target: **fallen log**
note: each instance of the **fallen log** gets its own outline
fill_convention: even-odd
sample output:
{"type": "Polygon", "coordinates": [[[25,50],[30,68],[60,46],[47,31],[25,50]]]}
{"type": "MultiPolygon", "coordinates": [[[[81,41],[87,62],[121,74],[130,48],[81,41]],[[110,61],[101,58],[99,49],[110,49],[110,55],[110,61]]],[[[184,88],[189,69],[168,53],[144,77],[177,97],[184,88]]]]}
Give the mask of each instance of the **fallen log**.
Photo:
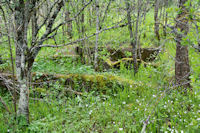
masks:
{"type": "MultiPolygon", "coordinates": [[[[72,94],[78,95],[82,95],[83,92],[88,92],[92,91],[105,93],[110,92],[114,92],[118,90],[116,89],[121,89],[123,90],[125,88],[129,89],[133,89],[137,91],[143,88],[149,87],[151,85],[143,84],[142,82],[138,82],[118,76],[109,74],[59,74],[39,73],[38,72],[32,74],[33,79],[31,84],[33,89],[30,89],[30,95],[32,98],[36,94],[42,98],[41,94],[49,93],[49,88],[54,88],[56,83],[63,88],[69,88],[64,91],[61,89],[59,93],[64,93],[69,92],[72,94]]],[[[2,74],[7,77],[11,79],[13,75],[9,74],[2,74]]]]}
{"type": "Polygon", "coordinates": [[[58,74],[38,73],[34,73],[35,76],[38,75],[34,82],[35,83],[37,83],[32,87],[34,92],[33,95],[29,95],[32,96],[37,95],[38,98],[38,95],[41,99],[43,96],[43,94],[49,95],[50,91],[48,90],[51,88],[55,88],[55,85],[58,86],[62,87],[56,91],[60,94],[57,95],[61,95],[70,96],[74,94],[76,95],[80,95],[85,92],[89,92],[94,91],[96,95],[97,94],[102,93],[107,94],[111,94],[119,92],[117,91],[127,89],[134,90],[139,93],[142,92],[143,88],[148,88],[152,86],[149,84],[143,84],[142,82],[138,82],[118,76],[114,75],[106,74],[93,74],[95,75],[89,74],[58,74]],[[69,89],[65,89],[63,90],[62,88],[70,88],[70,91],[69,89]],[[39,83],[41,84],[36,84],[39,83]]]}
{"type": "MultiPolygon", "coordinates": [[[[111,68],[115,68],[119,69],[122,62],[124,64],[126,68],[130,68],[133,66],[131,66],[133,63],[133,58],[123,58],[117,61],[113,61],[109,59],[106,59],[104,65],[105,67],[110,69],[111,68]]],[[[143,63],[146,67],[146,65],[151,66],[155,68],[156,68],[160,65],[152,62],[146,62],[142,60],[138,59],[137,58],[137,62],[140,64],[143,63]]]]}
{"type": "MultiPolygon", "coordinates": [[[[62,83],[64,80],[64,85],[70,85],[74,83],[75,81],[80,82],[78,81],[86,82],[90,82],[95,83],[100,86],[98,87],[103,87],[107,85],[109,83],[113,83],[111,84],[117,83],[123,85],[128,85],[132,87],[136,86],[141,86],[141,82],[140,85],[139,85],[132,80],[127,79],[117,76],[113,75],[93,74],[95,75],[89,74],[57,74],[39,73],[40,77],[37,77],[39,78],[34,81],[37,82],[44,82],[48,80],[62,80],[62,83]]],[[[36,76],[37,74],[38,73],[33,73],[33,76],[36,76]]]]}
{"type": "MultiPolygon", "coordinates": [[[[110,58],[110,60],[115,61],[116,61],[123,58],[132,58],[132,47],[130,46],[126,47],[121,47],[118,49],[117,50],[112,48],[108,47],[108,49],[107,49],[111,55],[110,58]],[[126,54],[129,53],[129,55],[126,54]]],[[[141,49],[137,49],[137,59],[139,59],[146,62],[150,61],[154,61],[157,56],[159,53],[161,49],[159,48],[139,48],[141,49]]]]}
{"type": "MultiPolygon", "coordinates": [[[[103,61],[104,60],[99,59],[99,65],[100,67],[103,63],[103,69],[118,68],[119,70],[120,66],[119,64],[122,62],[127,63],[128,63],[130,67],[132,63],[133,65],[132,56],[132,47],[130,46],[122,46],[117,49],[109,46],[105,47],[99,47],[99,51],[105,50],[104,49],[108,51],[109,55],[108,59],[103,61]]],[[[161,50],[161,48],[139,48],[141,49],[137,49],[137,57],[139,64],[142,62],[147,65],[147,64],[149,65],[152,63],[146,63],[149,62],[153,62],[156,58],[160,52],[161,50]]],[[[88,56],[84,56],[84,53],[82,48],[78,47],[76,49],[77,54],[81,56],[80,57],[85,58],[89,57],[88,56]]],[[[92,55],[94,54],[94,47],[87,47],[91,53],[89,54],[92,55]]],[[[86,60],[88,59],[84,59],[86,60]]]]}

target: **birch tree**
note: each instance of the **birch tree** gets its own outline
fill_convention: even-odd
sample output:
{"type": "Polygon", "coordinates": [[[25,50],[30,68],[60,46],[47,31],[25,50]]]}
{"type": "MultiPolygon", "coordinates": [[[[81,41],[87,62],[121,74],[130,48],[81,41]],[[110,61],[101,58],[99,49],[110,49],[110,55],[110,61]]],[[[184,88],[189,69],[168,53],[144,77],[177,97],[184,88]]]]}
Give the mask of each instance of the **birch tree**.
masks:
{"type": "MultiPolygon", "coordinates": [[[[12,0],[8,1],[1,1],[0,6],[6,7],[4,9],[9,16],[14,16],[14,30],[13,30],[15,49],[15,60],[16,76],[19,90],[20,90],[18,107],[17,111],[17,115],[19,119],[24,118],[28,125],[29,121],[29,93],[31,72],[34,61],[41,49],[46,46],[42,44],[47,40],[54,38],[57,34],[58,29],[62,27],[62,26],[75,20],[81,13],[93,0],[90,0],[75,14],[73,18],[68,18],[68,20],[64,19],[59,19],[59,21],[56,21],[61,11],[65,4],[63,0],[46,1],[32,0],[12,0]],[[44,15],[41,16],[40,9],[44,7],[46,3],[48,8],[44,15]],[[32,33],[28,35],[28,31],[31,29],[32,33]],[[29,36],[31,36],[31,40],[29,40],[29,36]]],[[[50,47],[56,47],[54,45],[50,47]]]]}
{"type": "Polygon", "coordinates": [[[35,20],[34,27],[31,29],[34,29],[34,33],[32,34],[33,38],[31,46],[28,43],[28,33],[29,23],[31,19],[32,16],[35,16],[33,12],[35,11],[37,0],[23,1],[25,0],[16,0],[14,2],[15,32],[15,36],[16,58],[16,74],[19,85],[20,91],[20,95],[18,107],[18,116],[25,116],[27,122],[29,122],[29,90],[28,86],[29,78],[31,74],[31,70],[35,59],[41,48],[36,46],[38,44],[38,45],[42,45],[46,38],[48,38],[50,34],[56,30],[53,26],[58,15],[60,11],[63,6],[63,1],[57,0],[51,8],[52,8],[56,7],[54,11],[50,10],[49,14],[50,16],[46,17],[41,25],[37,25],[37,20],[35,20]],[[36,40],[39,31],[45,24],[46,26],[46,30],[45,32],[39,40],[37,40],[37,44],[35,38],[36,40]]]}

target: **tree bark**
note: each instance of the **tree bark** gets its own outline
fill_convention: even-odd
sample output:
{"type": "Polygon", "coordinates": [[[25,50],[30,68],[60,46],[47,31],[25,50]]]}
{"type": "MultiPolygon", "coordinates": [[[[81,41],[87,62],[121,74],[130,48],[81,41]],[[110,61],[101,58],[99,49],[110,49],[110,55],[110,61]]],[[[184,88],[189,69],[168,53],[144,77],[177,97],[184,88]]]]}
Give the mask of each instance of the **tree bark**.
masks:
{"type": "Polygon", "coordinates": [[[154,26],[154,30],[157,40],[160,41],[159,28],[159,23],[158,12],[160,4],[160,0],[155,0],[155,4],[154,13],[154,22],[155,20],[154,26]]]}
{"type": "Polygon", "coordinates": [[[199,53],[200,51],[200,38],[199,31],[199,27],[196,21],[195,23],[194,21],[196,30],[197,38],[197,46],[199,53]]]}
{"type": "Polygon", "coordinates": [[[176,21],[176,29],[181,31],[182,33],[183,34],[178,33],[176,35],[176,49],[175,66],[175,74],[176,84],[180,87],[186,88],[190,87],[190,78],[189,80],[190,73],[190,69],[188,53],[188,47],[181,44],[183,36],[184,33],[186,36],[189,30],[189,26],[187,17],[187,13],[188,11],[184,4],[188,1],[186,0],[179,0],[179,7],[181,11],[180,12],[177,16],[176,21]]]}
{"type": "MultiPolygon", "coordinates": [[[[128,27],[130,35],[130,41],[132,48],[133,63],[134,67],[134,74],[136,74],[138,70],[137,61],[137,42],[138,34],[137,36],[138,31],[138,27],[137,27],[139,22],[139,18],[137,19],[136,32],[135,41],[134,43],[133,32],[131,18],[131,12],[129,0],[124,1],[126,2],[127,13],[128,27]]],[[[140,8],[139,6],[138,8],[140,8]]]]}
{"type": "MultiPolygon", "coordinates": [[[[54,30],[52,30],[52,28],[56,18],[60,11],[63,6],[64,6],[63,1],[58,1],[53,3],[57,5],[54,11],[50,10],[49,10],[48,14],[51,16],[46,16],[46,17],[43,22],[40,26],[37,25],[37,21],[34,21],[34,23],[32,29],[33,31],[32,36],[33,34],[31,45],[32,46],[28,45],[27,35],[29,23],[32,16],[36,19],[37,17],[35,18],[34,7],[36,6],[36,1],[38,0],[23,1],[25,0],[16,0],[14,9],[15,13],[14,15],[15,19],[15,37],[16,59],[16,75],[20,90],[20,96],[19,101],[18,110],[17,114],[21,121],[21,116],[26,119],[28,125],[29,123],[29,83],[31,74],[31,70],[35,59],[41,49],[41,47],[35,47],[38,45],[42,45],[43,43],[54,30]],[[37,37],[37,35],[39,31],[46,23],[46,30],[44,34],[42,36],[39,41],[37,39],[37,45],[35,40],[37,37]]],[[[51,9],[55,6],[53,5],[51,9]]]]}
{"type": "Polygon", "coordinates": [[[168,0],[165,0],[164,5],[165,13],[163,13],[164,17],[163,16],[164,20],[163,31],[164,36],[166,37],[167,35],[166,29],[168,20],[168,11],[167,13],[166,9],[168,6],[168,0]]]}
{"type": "Polygon", "coordinates": [[[26,10],[25,9],[25,5],[24,0],[17,0],[15,4],[15,27],[16,32],[15,35],[16,54],[16,74],[19,85],[20,91],[20,96],[18,108],[18,116],[24,116],[26,119],[29,124],[29,106],[28,89],[26,81],[27,72],[26,69],[26,59],[27,41],[28,22],[28,17],[25,15],[28,15],[26,10]]]}
{"type": "MultiPolygon", "coordinates": [[[[65,2],[67,3],[67,6],[65,14],[65,21],[67,21],[71,19],[70,16],[71,14],[69,9],[70,5],[70,2],[69,1],[65,2]]],[[[68,22],[67,25],[67,33],[70,39],[72,39],[73,36],[72,31],[72,22],[68,22]]]]}
{"type": "Polygon", "coordinates": [[[95,49],[94,63],[94,67],[96,71],[98,67],[98,48],[99,34],[99,25],[100,27],[99,22],[99,0],[96,0],[96,34],[97,32],[96,36],[95,49]]]}

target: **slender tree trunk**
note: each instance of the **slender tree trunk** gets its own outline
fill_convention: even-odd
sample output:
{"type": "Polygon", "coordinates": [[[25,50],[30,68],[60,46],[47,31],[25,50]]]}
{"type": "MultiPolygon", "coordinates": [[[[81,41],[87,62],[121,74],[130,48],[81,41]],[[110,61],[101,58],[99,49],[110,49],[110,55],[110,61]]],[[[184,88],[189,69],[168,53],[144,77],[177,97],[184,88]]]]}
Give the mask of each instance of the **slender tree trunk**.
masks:
{"type": "Polygon", "coordinates": [[[183,36],[183,34],[186,36],[189,30],[189,26],[187,16],[186,16],[188,11],[184,5],[187,1],[188,0],[179,0],[179,7],[181,11],[182,12],[178,14],[176,20],[176,28],[182,32],[182,34],[176,33],[176,51],[175,70],[175,74],[176,84],[181,87],[188,88],[186,87],[190,87],[190,78],[189,80],[190,73],[190,69],[188,53],[188,47],[181,44],[183,36]]]}
{"type": "Polygon", "coordinates": [[[134,74],[136,74],[138,70],[137,61],[137,48],[136,43],[137,45],[136,41],[137,42],[138,35],[137,35],[138,31],[138,27],[137,26],[139,25],[136,25],[136,35],[134,36],[137,36],[135,39],[135,41],[134,43],[133,32],[131,18],[131,13],[129,0],[124,1],[126,2],[127,13],[128,27],[130,35],[130,41],[132,48],[132,52],[133,60],[134,64],[133,62],[134,68],[134,74]]]}
{"type": "MultiPolygon", "coordinates": [[[[88,47],[87,47],[84,39],[81,43],[81,46],[83,50],[83,54],[84,58],[82,59],[83,61],[82,62],[86,64],[88,64],[90,56],[89,58],[88,49],[88,47]]],[[[81,15],[80,22],[81,26],[80,29],[81,33],[80,31],[81,35],[81,38],[84,38],[85,32],[85,23],[84,25],[85,21],[85,15],[84,10],[81,15]]],[[[85,0],[83,0],[81,1],[82,7],[85,5],[85,0]]]]}
{"type": "Polygon", "coordinates": [[[155,20],[154,26],[154,30],[157,40],[160,41],[159,28],[159,22],[158,13],[160,2],[160,0],[155,0],[155,4],[154,13],[154,22],[155,20]]]}
{"type": "Polygon", "coordinates": [[[136,25],[135,30],[135,43],[134,43],[136,48],[135,49],[133,48],[134,51],[132,51],[137,53],[135,54],[139,54],[140,55],[136,55],[136,59],[134,60],[134,64],[137,64],[133,66],[136,66],[134,67],[135,73],[135,75],[138,70],[137,57],[141,57],[140,49],[138,53],[135,51],[137,51],[140,41],[139,35],[138,32],[139,34],[140,21],[140,17],[142,5],[141,2],[142,4],[143,0],[138,0],[137,3],[137,8],[138,6],[137,13],[136,25]]]}
{"type": "Polygon", "coordinates": [[[199,27],[196,21],[195,24],[197,37],[197,46],[199,53],[200,51],[200,38],[199,31],[199,27]]]}
{"type": "Polygon", "coordinates": [[[96,34],[97,32],[96,36],[95,49],[94,65],[95,70],[97,70],[98,66],[98,48],[99,34],[99,25],[100,27],[99,20],[99,0],[96,0],[96,34]]]}
{"type": "Polygon", "coordinates": [[[6,31],[8,35],[7,34],[9,47],[10,54],[10,58],[12,70],[12,80],[14,88],[13,91],[13,100],[15,115],[15,119],[17,115],[17,105],[16,101],[17,97],[16,93],[15,80],[15,76],[14,78],[15,73],[14,64],[13,53],[11,41],[10,32],[9,25],[7,24],[9,24],[6,18],[6,15],[2,7],[0,5],[0,10],[2,10],[4,20],[6,31]]]}
{"type": "Polygon", "coordinates": [[[168,19],[168,11],[167,13],[166,9],[168,6],[168,0],[164,0],[166,1],[164,2],[165,4],[165,8],[164,6],[165,12],[166,13],[162,15],[164,15],[164,19],[163,32],[163,33],[166,38],[167,34],[166,30],[168,19]]]}
{"type": "Polygon", "coordinates": [[[93,16],[92,13],[93,8],[92,10],[93,7],[92,6],[88,8],[88,14],[89,18],[88,16],[89,25],[92,26],[92,20],[93,22],[92,18],[93,19],[92,17],[93,16]]]}
{"type": "MultiPolygon", "coordinates": [[[[65,19],[66,21],[70,20],[70,13],[71,15],[69,8],[70,10],[69,6],[70,8],[70,2],[69,1],[65,2],[67,3],[67,8],[64,10],[66,10],[65,15],[65,19]]],[[[72,22],[68,22],[67,25],[67,33],[70,39],[71,39],[73,35],[72,32],[72,22]]]]}
{"type": "Polygon", "coordinates": [[[2,19],[0,15],[0,39],[2,36],[2,32],[1,34],[2,28],[1,27],[2,19]]]}
{"type": "MultiPolygon", "coordinates": [[[[82,38],[84,36],[85,30],[85,25],[84,24],[85,20],[85,16],[84,11],[82,11],[81,18],[81,26],[82,38]]],[[[82,6],[83,8],[85,4],[85,0],[82,0],[82,6]]]]}

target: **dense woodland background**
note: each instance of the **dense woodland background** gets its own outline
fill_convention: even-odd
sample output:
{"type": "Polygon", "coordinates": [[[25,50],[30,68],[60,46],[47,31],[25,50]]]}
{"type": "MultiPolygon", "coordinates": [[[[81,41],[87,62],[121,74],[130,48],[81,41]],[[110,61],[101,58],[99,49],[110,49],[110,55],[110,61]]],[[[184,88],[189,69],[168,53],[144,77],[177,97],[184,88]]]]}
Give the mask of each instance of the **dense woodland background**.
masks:
{"type": "Polygon", "coordinates": [[[200,26],[200,0],[0,0],[0,132],[67,132],[71,133],[76,132],[103,132],[107,133],[130,132],[192,132],[196,133],[200,131],[200,26]]]}

